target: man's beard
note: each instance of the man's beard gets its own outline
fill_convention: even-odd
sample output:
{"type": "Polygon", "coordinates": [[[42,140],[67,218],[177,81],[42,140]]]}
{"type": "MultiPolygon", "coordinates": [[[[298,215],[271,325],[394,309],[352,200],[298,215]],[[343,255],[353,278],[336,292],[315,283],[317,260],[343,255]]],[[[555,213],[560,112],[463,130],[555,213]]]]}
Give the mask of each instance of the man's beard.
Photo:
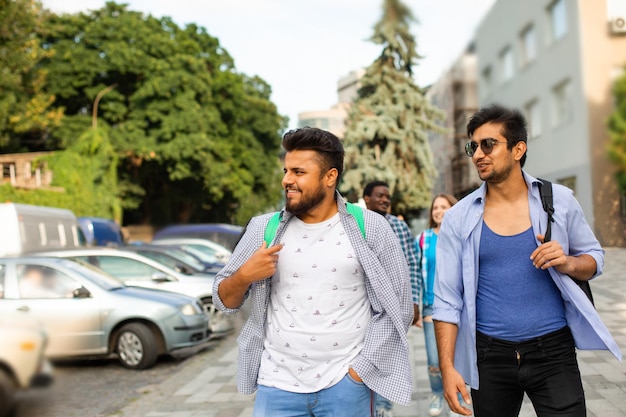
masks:
{"type": "Polygon", "coordinates": [[[299,202],[295,203],[287,199],[286,206],[286,210],[292,214],[296,216],[300,216],[307,213],[312,209],[317,206],[323,201],[325,197],[325,193],[324,188],[322,184],[320,184],[320,187],[316,190],[306,194],[301,192],[301,196],[299,202]]]}
{"type": "Polygon", "coordinates": [[[514,166],[510,165],[499,171],[494,170],[487,174],[481,177],[479,172],[479,177],[484,181],[488,183],[498,184],[506,180],[510,175],[514,166]]]}

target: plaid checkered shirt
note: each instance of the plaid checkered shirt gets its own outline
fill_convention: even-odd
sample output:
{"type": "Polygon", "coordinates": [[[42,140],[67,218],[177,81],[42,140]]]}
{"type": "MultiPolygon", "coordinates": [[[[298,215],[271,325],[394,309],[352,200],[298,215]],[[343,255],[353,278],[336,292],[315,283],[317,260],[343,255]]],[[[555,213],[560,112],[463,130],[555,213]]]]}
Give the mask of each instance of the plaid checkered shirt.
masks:
{"type": "MultiPolygon", "coordinates": [[[[363,209],[366,239],[365,240],[355,220],[346,210],[343,198],[337,192],[336,197],[341,221],[365,273],[365,283],[372,310],[372,318],[367,327],[363,348],[351,366],[370,389],[399,404],[409,405],[412,391],[412,375],[408,351],[407,332],[413,318],[413,309],[408,266],[398,239],[387,221],[382,216],[372,211],[363,209]]],[[[257,379],[263,349],[267,312],[271,287],[270,278],[253,283],[246,294],[250,307],[250,314],[239,335],[238,388],[242,394],[253,394],[257,388],[257,379]]],[[[236,272],[262,245],[266,226],[273,213],[252,218],[226,266],[217,274],[213,289],[213,300],[217,308],[228,313],[234,313],[240,310],[226,308],[219,296],[219,286],[222,281],[236,272]]],[[[273,242],[279,242],[292,216],[285,210],[273,242]]]]}
{"type": "Polygon", "coordinates": [[[393,215],[387,214],[385,217],[399,240],[409,268],[413,304],[420,304],[420,295],[422,292],[422,280],[419,273],[419,262],[412,234],[407,224],[393,215]]]}

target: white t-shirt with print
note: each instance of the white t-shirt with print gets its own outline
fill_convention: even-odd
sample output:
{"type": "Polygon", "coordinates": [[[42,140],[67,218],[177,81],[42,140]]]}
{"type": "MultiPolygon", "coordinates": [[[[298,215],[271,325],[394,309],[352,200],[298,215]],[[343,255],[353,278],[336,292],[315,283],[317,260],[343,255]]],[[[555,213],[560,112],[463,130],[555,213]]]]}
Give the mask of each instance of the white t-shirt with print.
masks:
{"type": "Polygon", "coordinates": [[[281,241],[284,246],[279,253],[277,272],[272,279],[263,354],[258,379],[258,384],[274,387],[291,392],[310,393],[332,386],[344,377],[353,360],[362,349],[366,328],[371,318],[371,309],[365,286],[363,270],[337,214],[322,223],[308,224],[295,217],[290,221],[281,241]]]}

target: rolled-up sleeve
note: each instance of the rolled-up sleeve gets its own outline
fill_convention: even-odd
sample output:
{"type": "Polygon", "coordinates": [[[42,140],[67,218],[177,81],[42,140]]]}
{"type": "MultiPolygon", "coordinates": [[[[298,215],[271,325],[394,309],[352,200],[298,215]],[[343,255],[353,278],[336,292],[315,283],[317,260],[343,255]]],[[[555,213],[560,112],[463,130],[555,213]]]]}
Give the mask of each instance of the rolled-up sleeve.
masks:
{"type": "Polygon", "coordinates": [[[461,312],[463,307],[463,289],[462,258],[463,254],[462,245],[462,240],[459,235],[459,229],[456,225],[457,221],[451,208],[446,214],[442,223],[437,243],[436,254],[436,273],[434,287],[434,304],[433,319],[436,320],[455,324],[459,324],[461,312]]]}
{"type": "MultiPolygon", "coordinates": [[[[253,254],[262,245],[265,227],[269,221],[269,217],[273,214],[268,214],[252,218],[248,224],[244,233],[231,256],[229,261],[217,274],[213,286],[213,304],[220,310],[230,314],[234,314],[240,310],[241,306],[234,308],[229,308],[224,305],[218,290],[221,282],[235,273],[253,254]]],[[[250,292],[249,290],[244,298],[244,302],[250,292]]]]}

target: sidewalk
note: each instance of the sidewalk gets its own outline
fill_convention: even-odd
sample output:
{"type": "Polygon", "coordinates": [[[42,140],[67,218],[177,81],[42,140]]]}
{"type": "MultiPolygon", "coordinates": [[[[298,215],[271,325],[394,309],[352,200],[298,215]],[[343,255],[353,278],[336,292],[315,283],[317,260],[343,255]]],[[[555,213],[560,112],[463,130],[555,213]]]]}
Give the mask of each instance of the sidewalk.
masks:
{"type": "MultiPolygon", "coordinates": [[[[202,352],[187,360],[184,367],[161,384],[147,387],[140,391],[138,400],[111,415],[122,417],[248,417],[252,415],[253,396],[244,396],[237,393],[236,387],[237,335],[233,334],[222,340],[213,347],[211,352],[202,352]]],[[[626,417],[626,362],[619,362],[606,351],[579,351],[578,356],[587,401],[588,417],[626,417]]],[[[626,355],[626,248],[607,248],[604,274],[591,284],[597,308],[622,350],[626,355]]],[[[395,417],[428,416],[429,388],[423,333],[419,328],[411,328],[408,335],[413,363],[414,388],[411,405],[407,407],[394,406],[395,417]]],[[[531,417],[536,416],[530,402],[526,399],[519,417],[531,417]]],[[[447,408],[441,416],[447,417],[447,408]]]]}

